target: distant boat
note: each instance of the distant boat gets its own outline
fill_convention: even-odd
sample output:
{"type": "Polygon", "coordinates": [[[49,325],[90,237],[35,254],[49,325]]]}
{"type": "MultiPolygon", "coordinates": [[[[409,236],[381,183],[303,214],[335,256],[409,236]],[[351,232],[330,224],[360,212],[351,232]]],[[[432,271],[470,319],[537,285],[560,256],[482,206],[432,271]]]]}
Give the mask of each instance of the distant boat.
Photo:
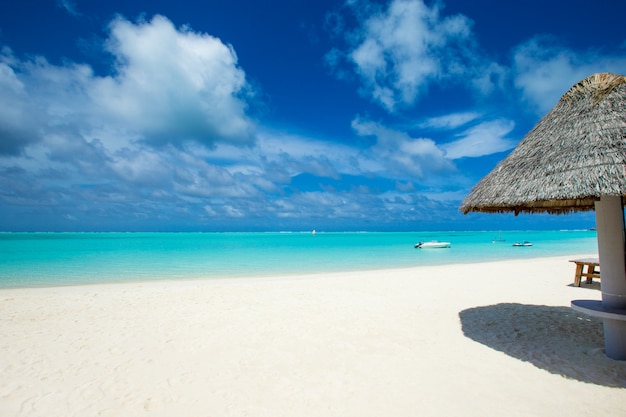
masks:
{"type": "Polygon", "coordinates": [[[532,246],[532,243],[527,241],[523,241],[522,243],[517,242],[512,245],[512,246],[517,247],[527,247],[532,246]]]}
{"type": "Polygon", "coordinates": [[[430,241],[428,242],[420,242],[414,245],[415,248],[450,248],[452,243],[448,242],[430,241]]]}
{"type": "Polygon", "coordinates": [[[504,239],[502,239],[501,232],[499,232],[498,237],[493,239],[492,242],[493,243],[501,243],[507,241],[504,239]]]}

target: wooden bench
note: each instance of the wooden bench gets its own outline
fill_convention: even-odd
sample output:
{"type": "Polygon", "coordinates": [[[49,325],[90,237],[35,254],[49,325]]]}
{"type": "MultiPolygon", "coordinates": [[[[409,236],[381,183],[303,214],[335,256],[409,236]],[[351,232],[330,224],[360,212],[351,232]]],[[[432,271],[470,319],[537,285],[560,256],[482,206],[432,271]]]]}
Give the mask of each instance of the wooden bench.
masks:
{"type": "Polygon", "coordinates": [[[598,258],[586,258],[584,259],[579,259],[569,261],[576,264],[576,268],[574,280],[574,285],[580,287],[581,277],[586,277],[586,283],[591,284],[594,277],[600,279],[599,260],[598,258]],[[585,273],[585,265],[587,269],[585,273]]]}

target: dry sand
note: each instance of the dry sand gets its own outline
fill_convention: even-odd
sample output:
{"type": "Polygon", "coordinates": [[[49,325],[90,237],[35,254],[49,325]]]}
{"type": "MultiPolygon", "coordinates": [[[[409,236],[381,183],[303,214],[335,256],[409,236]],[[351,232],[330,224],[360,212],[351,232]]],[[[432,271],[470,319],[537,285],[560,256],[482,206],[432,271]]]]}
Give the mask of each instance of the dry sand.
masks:
{"type": "Polygon", "coordinates": [[[574,267],[565,257],[533,260],[272,278],[157,282],[50,288],[0,290],[0,416],[214,416],[294,417],[315,416],[569,416],[626,416],[626,362],[613,361],[603,356],[602,322],[569,309],[571,299],[601,299],[598,284],[572,287],[574,267]]]}

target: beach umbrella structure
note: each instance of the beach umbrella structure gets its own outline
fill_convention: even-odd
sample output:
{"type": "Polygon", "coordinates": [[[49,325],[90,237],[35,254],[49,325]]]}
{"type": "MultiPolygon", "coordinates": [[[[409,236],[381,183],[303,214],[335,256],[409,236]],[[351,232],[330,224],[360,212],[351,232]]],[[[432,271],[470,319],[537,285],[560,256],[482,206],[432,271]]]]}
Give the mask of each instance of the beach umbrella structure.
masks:
{"type": "Polygon", "coordinates": [[[626,360],[626,262],[624,216],[624,200],[626,196],[626,76],[609,73],[597,73],[577,83],[566,92],[552,110],[548,112],[522,140],[516,148],[476,185],[462,203],[460,210],[466,214],[472,212],[503,213],[503,212],[564,214],[574,212],[595,210],[601,281],[602,300],[573,300],[571,305],[575,310],[604,319],[605,354],[612,359],[626,360]]]}

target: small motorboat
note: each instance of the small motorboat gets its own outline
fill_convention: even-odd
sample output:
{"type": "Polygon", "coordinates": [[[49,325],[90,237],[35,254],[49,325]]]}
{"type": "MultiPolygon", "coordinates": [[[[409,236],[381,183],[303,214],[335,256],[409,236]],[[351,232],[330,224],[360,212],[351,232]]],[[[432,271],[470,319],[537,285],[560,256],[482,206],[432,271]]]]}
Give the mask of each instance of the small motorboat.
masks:
{"type": "Polygon", "coordinates": [[[448,248],[452,247],[450,242],[430,241],[428,242],[420,242],[414,245],[415,248],[448,248]]]}
{"type": "Polygon", "coordinates": [[[518,247],[527,247],[532,246],[532,243],[527,241],[523,241],[522,243],[518,242],[515,243],[511,246],[518,247]]]}

